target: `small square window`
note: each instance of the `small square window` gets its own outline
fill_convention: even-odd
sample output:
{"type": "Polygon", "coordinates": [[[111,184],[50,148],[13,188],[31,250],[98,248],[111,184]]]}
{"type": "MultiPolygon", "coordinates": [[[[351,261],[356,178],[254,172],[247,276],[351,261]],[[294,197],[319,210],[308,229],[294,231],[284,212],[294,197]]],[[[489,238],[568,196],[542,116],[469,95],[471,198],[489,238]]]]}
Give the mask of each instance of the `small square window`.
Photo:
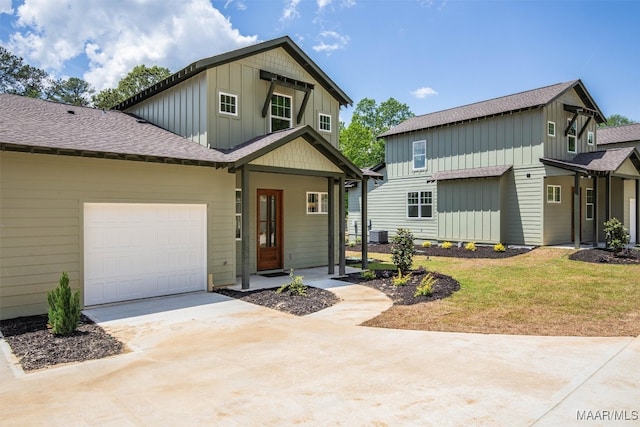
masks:
{"type": "Polygon", "coordinates": [[[590,131],[587,134],[587,144],[592,145],[594,144],[594,132],[590,131]]]}
{"type": "Polygon", "coordinates": [[[237,116],[237,106],[238,104],[236,95],[220,92],[219,95],[219,112],[222,114],[237,116]]]}
{"type": "Polygon", "coordinates": [[[307,214],[327,214],[329,209],[328,202],[328,193],[320,192],[307,192],[307,204],[306,202],[307,210],[307,214]]]}
{"type": "Polygon", "coordinates": [[[325,132],[331,132],[331,116],[326,114],[320,113],[319,116],[319,130],[325,132]]]}
{"type": "Polygon", "coordinates": [[[548,136],[555,137],[556,135],[556,127],[555,122],[548,121],[547,126],[547,134],[548,136]]]}
{"type": "Polygon", "coordinates": [[[560,186],[552,185],[548,185],[547,188],[547,202],[550,203],[561,203],[561,188],[560,186]]]}

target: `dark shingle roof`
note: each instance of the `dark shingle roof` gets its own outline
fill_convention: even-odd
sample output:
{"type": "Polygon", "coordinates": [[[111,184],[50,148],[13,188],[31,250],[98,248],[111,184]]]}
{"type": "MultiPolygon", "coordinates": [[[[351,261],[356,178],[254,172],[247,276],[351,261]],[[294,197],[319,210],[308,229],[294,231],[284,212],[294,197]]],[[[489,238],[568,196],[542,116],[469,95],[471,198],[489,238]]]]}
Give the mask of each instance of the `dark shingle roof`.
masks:
{"type": "Polygon", "coordinates": [[[457,123],[473,119],[483,118],[510,112],[515,112],[539,107],[549,103],[571,88],[575,88],[587,106],[592,109],[598,111],[597,121],[603,121],[602,115],[579,79],[506,96],[424,115],[413,117],[392,128],[379,136],[382,138],[393,135],[411,132],[449,124],[457,123]]]}
{"type": "Polygon", "coordinates": [[[596,130],[597,136],[597,144],[600,145],[627,142],[640,141],[640,122],[635,124],[633,124],[611,127],[599,128],[596,130]]]}
{"type": "Polygon", "coordinates": [[[439,181],[461,179],[482,178],[499,177],[508,171],[512,169],[512,165],[503,165],[497,166],[475,168],[438,172],[432,175],[427,181],[439,181]]]}
{"type": "Polygon", "coordinates": [[[636,164],[636,168],[640,167],[640,159],[638,159],[637,152],[634,147],[625,147],[598,151],[581,153],[576,156],[570,161],[566,161],[547,158],[540,158],[541,162],[548,165],[591,174],[596,174],[615,172],[629,157],[634,156],[634,164],[636,164]]]}
{"type": "Polygon", "coordinates": [[[117,105],[115,109],[124,110],[191,77],[204,71],[209,68],[215,67],[277,48],[282,48],[290,54],[294,60],[300,64],[323,87],[343,106],[350,105],[354,103],[345,92],[337,86],[335,82],[316,65],[314,61],[287,36],[249,46],[196,61],[174,74],[117,105]]]}
{"type": "Polygon", "coordinates": [[[173,161],[181,163],[206,164],[212,166],[222,166],[226,159],[223,153],[206,147],[120,111],[107,111],[85,107],[79,107],[14,95],[0,94],[0,143],[3,149],[23,151],[50,152],[62,154],[110,157],[140,157],[147,161],[173,161]]]}

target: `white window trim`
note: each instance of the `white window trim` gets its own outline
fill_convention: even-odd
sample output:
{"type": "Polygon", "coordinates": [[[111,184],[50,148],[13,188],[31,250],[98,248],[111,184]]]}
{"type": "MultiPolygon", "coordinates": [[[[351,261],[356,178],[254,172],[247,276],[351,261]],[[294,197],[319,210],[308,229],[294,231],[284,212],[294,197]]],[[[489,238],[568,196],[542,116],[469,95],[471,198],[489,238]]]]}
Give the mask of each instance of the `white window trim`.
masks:
{"type": "MultiPolygon", "coordinates": [[[[237,218],[240,218],[240,237],[236,237],[235,240],[237,241],[241,241],[242,239],[242,231],[243,233],[242,226],[242,213],[240,212],[241,213],[236,212],[235,214],[236,220],[237,222],[237,218]]],[[[241,194],[242,194],[242,190],[238,188],[235,189],[235,190],[237,194],[238,192],[241,194]]],[[[240,200],[242,201],[242,197],[240,200]]]]}
{"type": "Polygon", "coordinates": [[[427,169],[426,148],[426,140],[419,140],[417,141],[413,141],[412,150],[412,170],[415,171],[422,171],[427,169]],[[420,168],[416,168],[415,165],[416,158],[415,149],[417,144],[424,144],[424,167],[420,168]]]}
{"type": "Polygon", "coordinates": [[[322,211],[322,197],[323,195],[327,197],[328,199],[328,193],[326,192],[310,191],[306,193],[306,197],[305,201],[306,209],[306,213],[309,215],[318,215],[322,214],[324,215],[328,214],[328,209],[331,209],[330,208],[327,201],[327,211],[322,211]],[[317,195],[318,203],[319,203],[317,212],[310,212],[309,209],[309,194],[313,194],[317,195]]]}
{"type": "Polygon", "coordinates": [[[588,131],[587,134],[587,144],[590,145],[594,145],[595,139],[595,137],[594,132],[590,131],[588,131]]]}
{"type": "MultiPolygon", "coordinates": [[[[594,218],[595,208],[595,204],[593,203],[589,203],[588,200],[587,194],[590,190],[593,193],[593,188],[587,188],[585,192],[585,219],[588,221],[592,221],[594,218]],[[588,206],[591,205],[592,207],[592,215],[590,218],[588,215],[588,206]]],[[[596,194],[592,194],[592,196],[595,201],[595,195],[596,194]]]]}
{"type": "Polygon", "coordinates": [[[272,113],[272,103],[270,100],[269,109],[269,132],[273,132],[272,126],[272,122],[273,118],[284,120],[289,120],[289,125],[288,129],[291,129],[293,126],[293,113],[294,109],[293,102],[293,98],[292,96],[276,92],[272,92],[272,96],[274,95],[286,98],[289,98],[290,102],[291,117],[289,118],[278,116],[274,116],[272,113]]]}
{"type": "Polygon", "coordinates": [[[547,124],[547,136],[552,137],[556,137],[556,126],[555,122],[551,121],[548,121],[547,124]],[[553,133],[550,133],[549,130],[549,125],[553,124],[553,133]]]}
{"type": "Polygon", "coordinates": [[[413,191],[407,191],[405,199],[406,207],[406,219],[410,220],[433,219],[434,217],[433,190],[415,190],[413,191]],[[411,193],[418,193],[418,205],[409,205],[408,200],[408,195],[411,193]],[[431,204],[422,204],[421,199],[422,193],[431,193],[431,204]],[[421,216],[421,206],[431,206],[431,216],[424,216],[426,217],[421,216]],[[409,215],[409,206],[418,206],[418,216],[413,217],[409,215]]]}
{"type": "Polygon", "coordinates": [[[331,115],[322,113],[319,113],[318,118],[318,130],[322,132],[331,133],[332,131],[332,124],[331,115]],[[329,123],[329,129],[322,129],[321,124],[322,126],[322,118],[327,116],[329,120],[328,125],[329,123]]]}
{"type": "Polygon", "coordinates": [[[561,186],[559,185],[547,185],[546,198],[547,203],[561,204],[561,186]],[[557,202],[555,199],[555,195],[556,193],[554,189],[553,196],[554,196],[552,200],[549,200],[549,189],[550,187],[558,190],[557,192],[559,200],[557,202]]]}
{"type": "MultiPolygon", "coordinates": [[[[567,133],[567,137],[566,141],[567,145],[567,152],[569,153],[576,154],[578,150],[578,148],[577,121],[572,125],[576,126],[576,134],[574,135],[570,135],[568,131],[567,133]],[[569,149],[569,140],[572,136],[575,140],[575,149],[576,150],[572,151],[569,149]]],[[[571,119],[567,119],[568,123],[571,123],[571,119]]],[[[571,130],[570,128],[569,131],[571,130]]]]}
{"type": "Polygon", "coordinates": [[[221,91],[219,91],[218,94],[218,110],[219,114],[238,117],[238,114],[239,105],[238,101],[238,97],[237,95],[221,91]],[[233,113],[222,111],[221,106],[221,100],[220,98],[222,95],[231,97],[235,99],[235,113],[233,113]]]}

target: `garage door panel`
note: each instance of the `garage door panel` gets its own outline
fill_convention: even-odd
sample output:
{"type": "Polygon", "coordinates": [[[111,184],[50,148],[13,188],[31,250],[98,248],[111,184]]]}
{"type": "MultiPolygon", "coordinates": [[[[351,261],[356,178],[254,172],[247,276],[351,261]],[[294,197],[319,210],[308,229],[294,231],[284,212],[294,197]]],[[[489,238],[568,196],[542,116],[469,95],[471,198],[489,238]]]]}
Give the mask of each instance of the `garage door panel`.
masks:
{"type": "Polygon", "coordinates": [[[165,295],[206,289],[206,205],[140,204],[101,204],[87,203],[85,209],[85,305],[89,305],[165,295]]]}

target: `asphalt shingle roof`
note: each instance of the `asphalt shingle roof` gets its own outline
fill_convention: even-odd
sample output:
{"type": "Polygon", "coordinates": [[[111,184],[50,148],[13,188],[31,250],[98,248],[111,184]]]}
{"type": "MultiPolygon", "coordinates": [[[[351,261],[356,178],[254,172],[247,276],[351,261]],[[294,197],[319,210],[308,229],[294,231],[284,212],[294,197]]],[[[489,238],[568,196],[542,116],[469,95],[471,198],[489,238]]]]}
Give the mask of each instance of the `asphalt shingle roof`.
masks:
{"type": "Polygon", "coordinates": [[[16,147],[22,146],[76,154],[89,153],[126,155],[180,161],[215,164],[226,162],[225,155],[217,150],[210,149],[192,141],[122,112],[111,110],[107,111],[85,107],[79,107],[9,94],[0,94],[0,144],[16,147]]]}
{"type": "Polygon", "coordinates": [[[596,130],[597,136],[597,144],[600,145],[610,144],[626,142],[640,141],[640,122],[635,124],[633,124],[611,127],[599,128],[596,130]]]}
{"type": "Polygon", "coordinates": [[[635,147],[626,147],[624,148],[615,148],[598,151],[581,153],[576,156],[570,161],[565,161],[547,158],[541,158],[542,162],[550,165],[567,168],[573,170],[580,170],[588,173],[607,172],[615,172],[622,164],[622,163],[634,153],[635,147]]]}
{"type": "Polygon", "coordinates": [[[503,165],[497,166],[475,168],[438,172],[432,175],[432,177],[428,180],[439,181],[459,179],[482,178],[497,177],[501,176],[512,168],[512,165],[503,165]]]}
{"type": "Polygon", "coordinates": [[[379,137],[385,137],[397,134],[405,133],[453,123],[505,113],[533,108],[547,104],[567,90],[581,83],[579,79],[568,82],[560,83],[540,88],[492,99],[411,118],[383,133],[379,137]]]}

